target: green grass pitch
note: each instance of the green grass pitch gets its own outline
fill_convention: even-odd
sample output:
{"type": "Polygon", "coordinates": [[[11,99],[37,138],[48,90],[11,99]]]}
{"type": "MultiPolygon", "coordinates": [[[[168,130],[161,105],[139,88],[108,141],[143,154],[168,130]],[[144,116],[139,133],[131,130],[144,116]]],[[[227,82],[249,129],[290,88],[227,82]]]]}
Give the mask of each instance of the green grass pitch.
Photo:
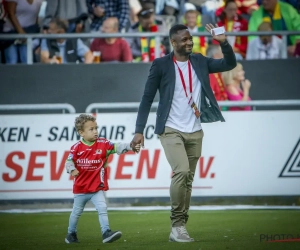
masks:
{"type": "Polygon", "coordinates": [[[123,234],[122,238],[114,243],[106,244],[102,243],[98,219],[96,212],[84,212],[79,220],[78,231],[79,244],[68,245],[64,241],[68,225],[69,213],[48,213],[26,214],[0,214],[0,250],[20,249],[25,250],[54,250],[67,249],[96,250],[124,250],[157,250],[216,250],[220,249],[247,250],[265,249],[278,250],[300,249],[300,242],[260,242],[260,234],[292,234],[300,238],[300,211],[292,210],[232,210],[230,211],[191,211],[187,228],[190,235],[196,241],[192,243],[180,243],[168,242],[170,227],[169,212],[165,211],[130,212],[109,211],[110,226],[114,230],[121,230],[123,234]]]}

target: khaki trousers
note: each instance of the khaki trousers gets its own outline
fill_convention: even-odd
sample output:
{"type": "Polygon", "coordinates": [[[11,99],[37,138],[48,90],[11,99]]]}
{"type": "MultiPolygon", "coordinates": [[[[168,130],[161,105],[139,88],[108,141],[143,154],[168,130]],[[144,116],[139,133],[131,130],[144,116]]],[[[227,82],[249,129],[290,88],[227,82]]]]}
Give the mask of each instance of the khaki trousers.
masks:
{"type": "Polygon", "coordinates": [[[171,209],[171,217],[172,227],[184,226],[187,222],[189,217],[188,213],[189,209],[192,190],[192,184],[197,163],[201,155],[202,147],[202,140],[204,135],[202,130],[191,133],[184,133],[169,127],[165,127],[164,133],[159,136],[162,145],[167,159],[171,167],[173,172],[170,189],[171,209]]]}

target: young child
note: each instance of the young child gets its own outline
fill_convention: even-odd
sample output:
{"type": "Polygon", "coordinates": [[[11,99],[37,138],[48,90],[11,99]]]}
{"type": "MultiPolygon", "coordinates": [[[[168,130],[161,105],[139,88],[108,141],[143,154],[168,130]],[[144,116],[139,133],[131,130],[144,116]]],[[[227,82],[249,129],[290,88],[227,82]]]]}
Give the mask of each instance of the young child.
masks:
{"type": "MultiPolygon", "coordinates": [[[[103,138],[98,138],[98,128],[95,117],[86,114],[82,114],[75,119],[75,128],[82,138],[81,140],[71,147],[69,156],[65,164],[66,169],[68,173],[75,177],[73,186],[74,200],[73,209],[69,221],[68,233],[65,239],[65,243],[78,243],[77,232],[77,228],[78,220],[87,202],[91,200],[97,209],[102,233],[103,243],[108,243],[118,240],[122,234],[120,231],[111,231],[109,224],[107,212],[107,207],[105,199],[104,192],[108,190],[107,171],[105,164],[109,155],[114,153],[121,154],[133,150],[128,143],[113,143],[103,138]]],[[[141,146],[137,146],[134,151],[139,152],[141,146]]]]}

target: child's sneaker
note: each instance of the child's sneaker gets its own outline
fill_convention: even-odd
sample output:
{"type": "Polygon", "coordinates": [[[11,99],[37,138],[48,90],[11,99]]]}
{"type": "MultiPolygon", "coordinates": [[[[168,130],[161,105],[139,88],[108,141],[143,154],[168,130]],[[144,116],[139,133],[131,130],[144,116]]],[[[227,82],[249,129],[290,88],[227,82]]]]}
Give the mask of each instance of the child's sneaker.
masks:
{"type": "Polygon", "coordinates": [[[69,244],[72,243],[79,243],[79,241],[77,237],[77,233],[75,232],[71,233],[68,233],[65,239],[65,242],[69,244]]]}
{"type": "Polygon", "coordinates": [[[119,239],[120,237],[121,239],[122,233],[119,231],[112,231],[109,229],[102,235],[103,241],[103,243],[110,243],[115,241],[119,239]]]}

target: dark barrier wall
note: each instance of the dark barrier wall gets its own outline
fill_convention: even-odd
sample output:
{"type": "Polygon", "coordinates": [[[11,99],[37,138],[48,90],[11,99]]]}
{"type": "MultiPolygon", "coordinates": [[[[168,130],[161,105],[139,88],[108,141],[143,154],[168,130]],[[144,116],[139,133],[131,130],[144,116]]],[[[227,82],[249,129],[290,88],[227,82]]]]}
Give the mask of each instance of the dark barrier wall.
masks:
{"type": "MultiPolygon", "coordinates": [[[[86,107],[91,103],[98,102],[140,102],[146,80],[149,72],[150,64],[100,64],[98,65],[34,65],[30,66],[26,65],[0,65],[0,104],[23,104],[46,103],[70,103],[75,107],[77,112],[84,112],[86,107]]],[[[246,61],[242,63],[246,72],[246,77],[251,81],[252,85],[250,92],[251,98],[255,100],[294,99],[300,99],[300,59],[284,60],[246,61]]]]}

